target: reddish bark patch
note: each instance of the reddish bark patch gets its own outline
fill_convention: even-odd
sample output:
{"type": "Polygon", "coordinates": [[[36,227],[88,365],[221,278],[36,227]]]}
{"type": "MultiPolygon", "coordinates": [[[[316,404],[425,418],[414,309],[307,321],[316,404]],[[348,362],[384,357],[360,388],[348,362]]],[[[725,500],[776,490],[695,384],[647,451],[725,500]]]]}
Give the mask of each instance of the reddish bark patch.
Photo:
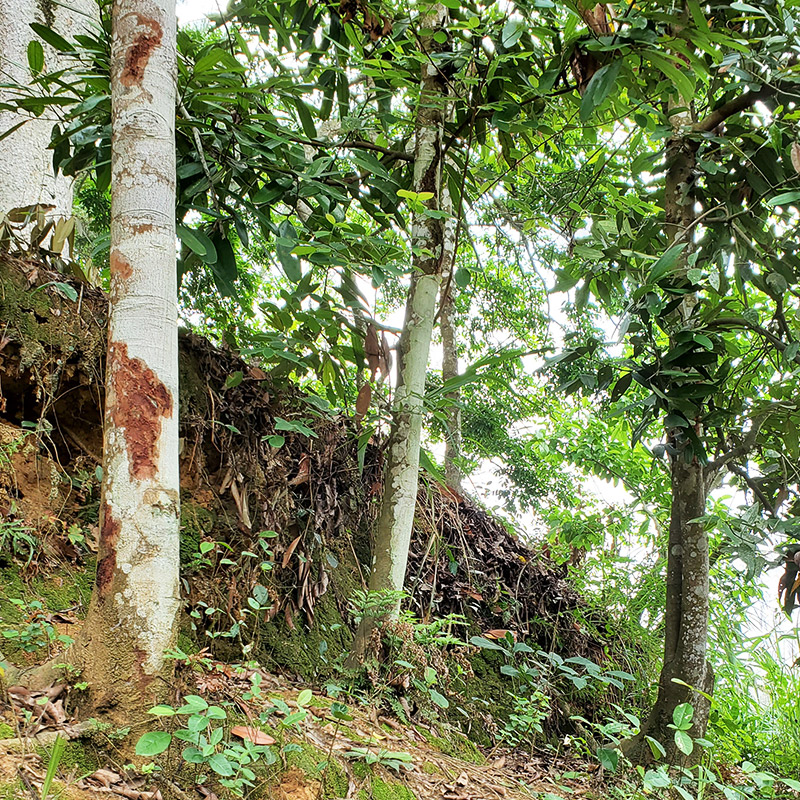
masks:
{"type": "Polygon", "coordinates": [[[103,555],[97,565],[96,578],[96,584],[101,595],[106,594],[111,584],[116,567],[116,545],[120,530],[120,523],[113,518],[110,508],[106,504],[103,515],[103,522],[100,533],[100,551],[103,555]]]}
{"type": "Polygon", "coordinates": [[[112,277],[117,277],[123,280],[129,280],[133,273],[130,262],[117,250],[113,249],[110,255],[109,264],[112,277]]]}
{"type": "Polygon", "coordinates": [[[157,20],[137,13],[137,25],[146,29],[137,35],[125,55],[125,63],[120,78],[120,82],[127,87],[141,84],[146,66],[153,51],[161,45],[163,34],[162,28],[157,20]]]}
{"type": "Polygon", "coordinates": [[[146,364],[137,358],[129,358],[126,344],[112,342],[109,347],[109,367],[112,377],[115,399],[114,406],[110,410],[112,420],[117,427],[123,429],[130,468],[130,477],[140,480],[153,478],[156,471],[162,417],[171,417],[173,412],[173,398],[169,391],[146,364]]]}

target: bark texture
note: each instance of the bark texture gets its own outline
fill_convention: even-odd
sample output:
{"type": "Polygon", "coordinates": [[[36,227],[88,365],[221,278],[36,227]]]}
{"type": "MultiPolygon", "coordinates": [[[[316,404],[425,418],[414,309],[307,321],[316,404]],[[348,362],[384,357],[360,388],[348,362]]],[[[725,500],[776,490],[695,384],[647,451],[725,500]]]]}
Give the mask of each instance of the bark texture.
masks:
{"type": "MultiPolygon", "coordinates": [[[[369,583],[370,591],[403,590],[416,503],[425,383],[437,298],[440,290],[446,221],[415,212],[412,221],[412,273],[403,328],[398,347],[398,380],[393,403],[393,422],[390,434],[381,508],[373,542],[373,560],[369,583]]],[[[446,116],[447,85],[443,75],[430,60],[423,64],[416,118],[414,176],[414,192],[427,194],[423,204],[426,209],[440,210],[442,201],[443,127],[446,116]]],[[[432,34],[444,28],[449,14],[444,6],[435,5],[420,26],[433,32],[423,42],[423,49],[429,53],[444,46],[435,43],[432,34]]],[[[364,653],[375,620],[365,617],[357,632],[353,651],[356,658],[364,653]]]]}
{"type": "MultiPolygon", "coordinates": [[[[52,214],[56,216],[69,216],[72,212],[72,179],[61,175],[56,178],[52,163],[52,152],[48,148],[55,117],[46,110],[40,117],[23,116],[11,111],[0,111],[0,135],[24,120],[24,124],[0,142],[0,214],[14,208],[39,204],[54,206],[52,214]]],[[[88,29],[99,14],[94,0],[70,0],[66,3],[57,3],[52,0],[1,0],[0,5],[0,83],[13,83],[25,88],[31,79],[27,53],[28,43],[36,36],[30,28],[31,23],[39,23],[52,29],[68,40],[88,29]]],[[[43,43],[45,58],[44,71],[50,72],[65,68],[68,64],[64,56],[43,43]]],[[[19,92],[0,88],[0,103],[19,97],[19,92]]]]}
{"type": "Polygon", "coordinates": [[[83,633],[73,651],[90,685],[89,704],[98,712],[122,717],[141,710],[163,689],[156,681],[164,673],[164,652],[174,644],[179,610],[179,508],[177,379],[178,365],[175,245],[175,0],[117,0],[113,9],[112,58],[112,153],[111,298],[104,420],[104,474],[101,503],[101,533],[96,584],[83,633]]]}

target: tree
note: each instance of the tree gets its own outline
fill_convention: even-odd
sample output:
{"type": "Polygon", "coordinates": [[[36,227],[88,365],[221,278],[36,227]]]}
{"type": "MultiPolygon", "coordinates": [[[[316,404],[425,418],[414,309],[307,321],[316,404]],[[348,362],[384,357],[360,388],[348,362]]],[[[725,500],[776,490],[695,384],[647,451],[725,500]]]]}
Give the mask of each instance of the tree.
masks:
{"type": "Polygon", "coordinates": [[[48,113],[49,109],[37,96],[27,95],[25,108],[19,109],[13,102],[20,94],[20,87],[25,87],[44,70],[54,72],[67,66],[64,54],[48,45],[43,46],[33,29],[52,31],[61,37],[70,38],[90,27],[97,16],[97,7],[93,0],[75,0],[68,5],[47,1],[36,3],[25,0],[8,0],[0,5],[0,214],[12,209],[40,204],[53,207],[53,215],[67,217],[72,216],[72,180],[56,173],[49,145],[55,119],[48,113]]]}
{"type": "Polygon", "coordinates": [[[111,68],[112,106],[112,138],[111,309],[107,352],[101,528],[96,581],[87,618],[71,654],[89,685],[88,705],[128,723],[131,714],[141,713],[152,696],[163,692],[158,680],[164,670],[166,652],[175,642],[180,607],[179,574],[179,534],[177,297],[175,258],[175,45],[176,23],[174,0],[117,0],[114,5],[111,68]]]}
{"type": "MultiPolygon", "coordinates": [[[[413,266],[403,329],[398,349],[398,379],[393,401],[392,427],[389,438],[380,513],[373,540],[372,565],[369,581],[369,590],[401,592],[403,588],[416,506],[425,387],[431,339],[443,265],[454,258],[446,249],[446,218],[442,211],[442,188],[444,157],[442,146],[448,89],[443,73],[431,55],[442,50],[435,34],[445,31],[449,15],[446,6],[436,4],[423,19],[421,27],[430,31],[421,44],[428,59],[424,61],[416,111],[413,192],[414,214],[411,227],[413,266]]],[[[355,653],[363,653],[375,619],[365,617],[356,635],[355,653]]]]}
{"type": "MultiPolygon", "coordinates": [[[[595,17],[575,53],[573,71],[584,76],[580,113],[585,122],[596,114],[628,139],[624,155],[611,148],[580,201],[591,222],[591,235],[575,241],[562,280],[580,264],[585,273],[575,301],[584,307],[591,293],[613,314],[625,313],[623,324],[630,350],[623,360],[605,359],[591,377],[583,368],[575,370],[563,388],[607,391],[612,404],[625,396],[627,413],[640,412],[631,434],[634,445],[662,425],[665,438],[652,452],[669,463],[671,488],[667,557],[664,658],[656,701],[637,738],[628,744],[628,754],[639,763],[655,757],[647,737],[662,742],[670,759],[699,760],[700,750],[672,733],[673,716],[684,703],[693,706],[692,735],[704,735],[714,677],[706,658],[709,614],[709,542],[706,514],[707,493],[728,471],[752,489],[749,461],[762,460],[767,449],[789,456],[788,443],[773,433],[798,412],[795,402],[770,402],[776,365],[796,357],[794,320],[785,318],[781,294],[796,282],[796,257],[775,242],[773,207],[796,200],[800,193],[777,191],[797,178],[785,104],[794,93],[786,58],[793,29],[782,9],[748,18],[746,43],[731,37],[741,21],[740,10],[714,3],[709,12],[715,20],[730,19],[726,33],[697,7],[689,2],[686,9],[650,18],[627,13],[614,31],[595,17]],[[766,102],[775,116],[768,145],[757,105],[766,102]],[[657,173],[662,158],[663,179],[640,181],[636,173],[644,168],[657,173]],[[631,55],[653,68],[631,71],[631,55]],[[733,76],[720,63],[736,64],[733,76]]],[[[598,352],[600,340],[588,338],[559,357],[560,368],[598,352]]],[[[762,501],[766,513],[774,514],[774,497],[762,501]]],[[[790,214],[781,213],[781,224],[797,226],[790,214]]],[[[570,211],[565,228],[571,228],[576,216],[570,211]]]]}

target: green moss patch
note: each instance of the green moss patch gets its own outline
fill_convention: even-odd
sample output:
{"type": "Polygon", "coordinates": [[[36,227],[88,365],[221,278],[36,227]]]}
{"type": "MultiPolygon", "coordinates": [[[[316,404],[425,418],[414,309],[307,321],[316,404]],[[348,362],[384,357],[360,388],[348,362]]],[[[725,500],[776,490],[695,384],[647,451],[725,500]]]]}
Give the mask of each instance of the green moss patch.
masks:
{"type": "Polygon", "coordinates": [[[400,782],[382,778],[382,777],[373,774],[370,783],[370,787],[361,789],[359,793],[359,800],[418,800],[411,790],[406,786],[400,782]]]}

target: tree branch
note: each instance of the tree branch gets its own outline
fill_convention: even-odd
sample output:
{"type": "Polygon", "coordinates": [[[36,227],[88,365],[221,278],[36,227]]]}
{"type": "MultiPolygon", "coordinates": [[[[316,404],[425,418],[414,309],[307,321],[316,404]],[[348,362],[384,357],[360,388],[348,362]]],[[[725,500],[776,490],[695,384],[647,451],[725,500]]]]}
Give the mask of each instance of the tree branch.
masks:
{"type": "Polygon", "coordinates": [[[777,92],[777,87],[766,86],[756,92],[747,92],[732,99],[712,111],[691,127],[694,132],[703,133],[711,132],[729,118],[750,108],[758,101],[766,98],[777,92]]]}
{"type": "Polygon", "coordinates": [[[747,472],[744,468],[736,464],[728,464],[728,470],[742,479],[758,500],[766,512],[771,516],[775,516],[774,509],[769,499],[757,483],[747,472]]]}
{"type": "Polygon", "coordinates": [[[764,411],[754,417],[752,421],[750,430],[745,435],[740,444],[732,448],[710,463],[706,466],[707,475],[715,472],[728,465],[732,462],[750,453],[754,446],[759,433],[767,419],[769,411],[764,411]]]}

